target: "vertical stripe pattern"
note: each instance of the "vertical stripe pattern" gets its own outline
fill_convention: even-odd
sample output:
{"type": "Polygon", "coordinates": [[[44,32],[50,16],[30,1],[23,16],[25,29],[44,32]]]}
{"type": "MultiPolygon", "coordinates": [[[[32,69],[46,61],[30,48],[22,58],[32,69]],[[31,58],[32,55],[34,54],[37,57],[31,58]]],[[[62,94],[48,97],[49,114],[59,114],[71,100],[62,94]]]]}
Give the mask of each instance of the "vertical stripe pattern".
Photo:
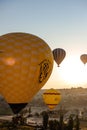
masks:
{"type": "Polygon", "coordinates": [[[58,67],[63,60],[65,58],[66,54],[65,50],[60,48],[57,48],[53,50],[53,56],[55,61],[58,65],[58,67]]]}

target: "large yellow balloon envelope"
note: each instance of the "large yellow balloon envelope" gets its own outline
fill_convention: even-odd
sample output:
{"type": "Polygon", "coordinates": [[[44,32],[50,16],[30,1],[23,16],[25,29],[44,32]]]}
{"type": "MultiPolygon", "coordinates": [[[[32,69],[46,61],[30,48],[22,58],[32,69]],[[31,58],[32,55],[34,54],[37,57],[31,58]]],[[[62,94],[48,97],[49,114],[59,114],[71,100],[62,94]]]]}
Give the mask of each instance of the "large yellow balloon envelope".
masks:
{"type": "Polygon", "coordinates": [[[14,113],[17,113],[28,103],[47,81],[49,77],[51,74],[53,66],[53,57],[52,52],[50,48],[45,41],[34,35],[26,33],[10,33],[0,36],[0,78],[0,90],[1,94],[5,97],[6,101],[8,102],[12,109],[14,113]]]}
{"type": "Polygon", "coordinates": [[[85,64],[87,63],[87,54],[82,54],[80,57],[81,61],[85,64]]]}
{"type": "Polygon", "coordinates": [[[63,61],[66,55],[66,53],[64,49],[60,48],[57,48],[53,50],[53,56],[55,61],[58,65],[59,68],[60,63],[63,61]]]}
{"type": "Polygon", "coordinates": [[[59,103],[61,99],[61,95],[59,91],[55,89],[52,88],[47,90],[43,93],[43,99],[46,104],[50,110],[54,109],[59,103]]]}

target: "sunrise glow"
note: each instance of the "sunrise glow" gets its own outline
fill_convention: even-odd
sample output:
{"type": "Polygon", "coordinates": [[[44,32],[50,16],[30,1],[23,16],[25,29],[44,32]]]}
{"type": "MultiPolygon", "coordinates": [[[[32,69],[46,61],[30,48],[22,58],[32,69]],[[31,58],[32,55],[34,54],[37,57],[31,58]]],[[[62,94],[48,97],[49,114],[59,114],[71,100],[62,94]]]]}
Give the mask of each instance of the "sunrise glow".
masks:
{"type": "Polygon", "coordinates": [[[79,85],[83,85],[87,83],[87,65],[84,65],[80,60],[80,59],[74,56],[70,57],[69,57],[65,60],[64,64],[61,65],[60,70],[60,75],[61,77],[66,83],[72,85],[70,86],[79,85]]]}

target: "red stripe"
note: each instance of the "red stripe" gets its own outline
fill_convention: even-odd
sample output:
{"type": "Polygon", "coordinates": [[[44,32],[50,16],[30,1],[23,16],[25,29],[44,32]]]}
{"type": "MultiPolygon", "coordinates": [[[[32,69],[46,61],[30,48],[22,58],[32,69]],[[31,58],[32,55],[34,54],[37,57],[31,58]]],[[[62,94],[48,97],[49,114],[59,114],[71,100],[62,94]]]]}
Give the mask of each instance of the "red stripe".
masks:
{"type": "Polygon", "coordinates": [[[58,105],[56,104],[46,104],[52,106],[58,105]]]}
{"type": "Polygon", "coordinates": [[[44,93],[44,95],[60,95],[60,93],[44,93]]]}

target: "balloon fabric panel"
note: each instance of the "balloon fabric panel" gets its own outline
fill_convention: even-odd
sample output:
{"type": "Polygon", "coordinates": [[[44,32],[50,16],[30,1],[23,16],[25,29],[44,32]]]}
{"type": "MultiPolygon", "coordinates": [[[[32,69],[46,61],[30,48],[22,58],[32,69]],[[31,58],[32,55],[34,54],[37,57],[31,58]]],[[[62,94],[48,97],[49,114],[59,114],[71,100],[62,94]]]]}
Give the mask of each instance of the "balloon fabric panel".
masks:
{"type": "Polygon", "coordinates": [[[55,62],[59,65],[57,66],[59,66],[61,62],[62,62],[65,57],[66,53],[64,49],[58,48],[57,48],[53,50],[53,54],[55,62]]]}
{"type": "Polygon", "coordinates": [[[45,90],[47,91],[43,93],[43,99],[46,104],[47,105],[49,109],[54,109],[60,101],[61,99],[61,95],[59,91],[54,89],[48,89],[50,90],[45,90]]]}
{"type": "Polygon", "coordinates": [[[82,54],[80,57],[81,61],[85,64],[87,63],[87,54],[82,54]]]}
{"type": "Polygon", "coordinates": [[[21,103],[28,103],[47,81],[51,74],[53,67],[53,57],[52,52],[49,46],[41,39],[34,35],[26,33],[7,33],[9,34],[2,35],[0,38],[0,51],[3,53],[0,53],[0,91],[1,93],[5,98],[8,103],[16,103],[14,104],[21,103]]]}

